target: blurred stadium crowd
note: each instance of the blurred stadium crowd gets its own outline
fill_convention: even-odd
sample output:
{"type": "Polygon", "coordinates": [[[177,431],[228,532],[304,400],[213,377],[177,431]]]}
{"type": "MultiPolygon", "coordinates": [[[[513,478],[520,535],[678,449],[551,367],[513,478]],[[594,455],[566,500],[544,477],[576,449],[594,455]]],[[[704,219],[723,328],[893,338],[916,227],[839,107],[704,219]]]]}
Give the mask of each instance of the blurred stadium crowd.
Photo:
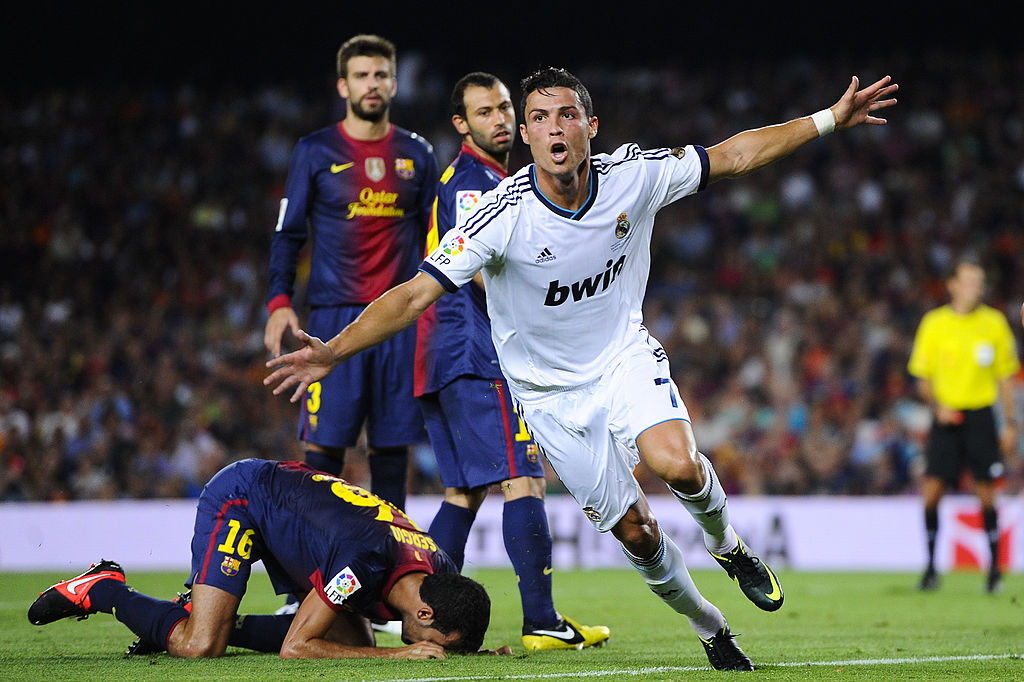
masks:
{"type": "MultiPolygon", "coordinates": [[[[1024,57],[935,51],[859,61],[791,58],[733,65],[569,66],[590,86],[601,125],[594,151],[610,151],[627,140],[649,147],[694,143],[711,145],[740,130],[807,114],[835,102],[854,72],[866,83],[890,72],[902,87],[888,125],[833,135],[746,179],[720,185],[662,211],[656,228],[645,322],[666,347],[703,450],[712,456],[729,492],[758,494],[882,494],[912,492],[929,413],[917,399],[905,368],[914,331],[924,311],[946,302],[942,268],[966,249],[982,257],[990,277],[989,303],[1008,313],[1016,331],[1024,280],[1024,57]]],[[[267,251],[293,143],[301,136],[335,121],[343,110],[327,78],[322,92],[306,93],[280,83],[256,88],[187,86],[83,87],[0,99],[0,501],[196,496],[207,479],[228,462],[245,457],[302,458],[295,439],[296,408],[262,386],[267,251]]],[[[431,139],[442,168],[459,149],[445,102],[455,75],[431,72],[423,55],[404,53],[392,120],[431,139]]],[[[440,490],[426,446],[415,457],[412,493],[440,490]]],[[[1023,467],[1011,459],[1006,485],[1020,490],[1023,467]]],[[[367,474],[355,456],[346,475],[363,483],[367,474]]],[[[527,161],[521,143],[512,158],[515,168],[527,161]]],[[[646,488],[661,490],[640,470],[646,488]]]]}

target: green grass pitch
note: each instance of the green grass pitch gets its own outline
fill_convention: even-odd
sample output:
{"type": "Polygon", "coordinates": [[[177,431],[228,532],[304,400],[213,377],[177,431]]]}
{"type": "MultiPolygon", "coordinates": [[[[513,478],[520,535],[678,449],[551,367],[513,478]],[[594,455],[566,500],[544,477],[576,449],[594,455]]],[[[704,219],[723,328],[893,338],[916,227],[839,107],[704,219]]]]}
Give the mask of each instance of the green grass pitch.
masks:
{"type": "MultiPolygon", "coordinates": [[[[0,583],[0,680],[403,680],[552,680],[569,679],[638,680],[705,680],[740,675],[711,671],[698,641],[683,618],[663,606],[630,570],[556,571],[555,578],[556,607],[586,624],[607,624],[613,631],[608,645],[598,649],[527,654],[521,649],[519,596],[511,570],[489,570],[470,573],[484,584],[492,596],[492,622],[485,644],[491,648],[510,643],[516,655],[503,657],[463,656],[440,661],[351,660],[347,661],[282,661],[275,656],[231,649],[223,659],[188,661],[162,655],[126,658],[122,653],[134,636],[110,616],[97,613],[84,622],[65,620],[42,627],[29,625],[25,612],[37,593],[65,574],[1,574],[0,583]]],[[[1001,595],[984,595],[982,574],[960,573],[945,575],[939,592],[923,594],[914,589],[917,576],[908,574],[781,573],[787,603],[776,613],[762,613],[746,601],[724,572],[696,571],[694,577],[704,594],[724,611],[742,647],[759,668],[746,678],[776,680],[1024,680],[1024,576],[1008,575],[1001,595]]],[[[181,587],[182,574],[134,573],[127,567],[129,582],[145,594],[173,596],[181,587]]],[[[270,612],[281,604],[263,574],[255,574],[241,612],[270,612]]],[[[398,645],[397,637],[381,634],[379,645],[398,645]]]]}

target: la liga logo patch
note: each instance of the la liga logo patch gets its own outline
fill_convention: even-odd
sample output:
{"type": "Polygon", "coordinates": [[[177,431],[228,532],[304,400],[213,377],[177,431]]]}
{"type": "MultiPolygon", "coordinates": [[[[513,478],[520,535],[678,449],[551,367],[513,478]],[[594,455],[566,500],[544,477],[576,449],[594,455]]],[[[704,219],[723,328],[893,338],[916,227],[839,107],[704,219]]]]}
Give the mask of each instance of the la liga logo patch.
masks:
{"type": "Polygon", "coordinates": [[[443,252],[448,255],[452,256],[460,254],[465,250],[465,239],[461,236],[455,236],[442,248],[443,252]]]}
{"type": "Polygon", "coordinates": [[[324,587],[325,594],[331,602],[340,605],[350,596],[360,588],[361,584],[350,567],[346,566],[327,583],[324,587]]]}
{"type": "Polygon", "coordinates": [[[482,194],[480,191],[472,190],[465,190],[456,192],[456,207],[459,212],[465,212],[471,210],[479,201],[482,194]]]}

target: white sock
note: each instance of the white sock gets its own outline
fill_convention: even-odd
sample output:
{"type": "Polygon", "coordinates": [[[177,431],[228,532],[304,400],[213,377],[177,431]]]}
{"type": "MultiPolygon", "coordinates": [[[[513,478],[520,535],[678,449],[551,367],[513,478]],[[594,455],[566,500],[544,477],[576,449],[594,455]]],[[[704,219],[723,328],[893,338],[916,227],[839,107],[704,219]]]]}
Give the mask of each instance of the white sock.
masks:
{"type": "Polygon", "coordinates": [[[693,495],[685,494],[669,486],[669,489],[687,510],[702,529],[704,534],[704,543],[708,550],[715,554],[724,554],[733,550],[738,544],[738,539],[729,519],[729,511],[725,493],[710,461],[702,454],[698,453],[705,470],[706,482],[702,490],[693,495]]]}
{"type": "Polygon", "coordinates": [[[681,551],[669,537],[662,532],[662,543],[652,557],[644,559],[635,556],[623,546],[623,551],[631,563],[654,593],[658,595],[670,608],[687,617],[694,631],[700,636],[707,639],[713,636],[725,625],[725,619],[720,611],[700,594],[687,570],[681,551]]]}

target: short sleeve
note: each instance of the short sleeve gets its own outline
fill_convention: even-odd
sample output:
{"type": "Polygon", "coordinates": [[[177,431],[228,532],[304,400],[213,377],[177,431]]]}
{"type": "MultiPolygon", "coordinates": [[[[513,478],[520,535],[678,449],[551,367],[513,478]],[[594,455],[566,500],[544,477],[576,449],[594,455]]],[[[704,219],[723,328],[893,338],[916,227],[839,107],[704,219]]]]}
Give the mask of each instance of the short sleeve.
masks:
{"type": "Polygon", "coordinates": [[[435,278],[448,292],[453,292],[471,280],[476,273],[485,267],[501,261],[508,243],[513,223],[513,203],[504,190],[505,182],[486,194],[475,203],[471,210],[457,217],[456,228],[448,233],[443,240],[425,259],[419,269],[435,278]]]}
{"type": "Polygon", "coordinates": [[[707,185],[709,173],[709,164],[707,152],[702,146],[689,145],[684,147],[664,148],[645,151],[642,155],[648,170],[648,178],[651,185],[649,189],[652,200],[651,208],[655,211],[670,203],[704,189],[707,185]]]}

